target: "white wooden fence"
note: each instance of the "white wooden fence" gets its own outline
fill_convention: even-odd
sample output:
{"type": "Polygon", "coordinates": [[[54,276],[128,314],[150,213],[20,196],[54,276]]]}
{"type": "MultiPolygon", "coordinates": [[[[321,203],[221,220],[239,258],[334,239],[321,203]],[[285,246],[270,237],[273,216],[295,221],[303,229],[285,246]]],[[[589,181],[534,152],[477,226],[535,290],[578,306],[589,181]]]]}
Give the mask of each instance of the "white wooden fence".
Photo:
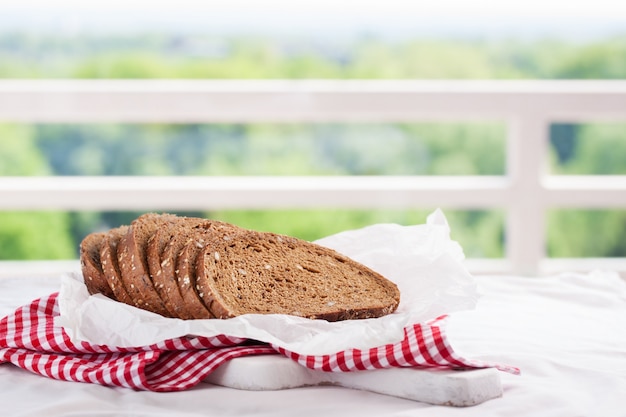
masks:
{"type": "Polygon", "coordinates": [[[113,81],[44,81],[12,80],[0,82],[0,122],[43,123],[86,123],[105,122],[150,123],[363,122],[502,121],[508,125],[507,174],[501,177],[431,177],[409,176],[349,177],[0,177],[0,210],[35,210],[58,209],[72,210],[181,209],[350,207],[355,208],[401,207],[406,208],[440,207],[444,209],[503,209],[507,214],[506,260],[469,261],[468,266],[472,271],[529,274],[551,273],[561,269],[580,270],[607,268],[626,271],[626,259],[545,259],[545,217],[548,208],[609,208],[626,209],[626,176],[550,176],[546,171],[549,124],[555,122],[626,122],[626,81],[224,81],[113,81]]]}

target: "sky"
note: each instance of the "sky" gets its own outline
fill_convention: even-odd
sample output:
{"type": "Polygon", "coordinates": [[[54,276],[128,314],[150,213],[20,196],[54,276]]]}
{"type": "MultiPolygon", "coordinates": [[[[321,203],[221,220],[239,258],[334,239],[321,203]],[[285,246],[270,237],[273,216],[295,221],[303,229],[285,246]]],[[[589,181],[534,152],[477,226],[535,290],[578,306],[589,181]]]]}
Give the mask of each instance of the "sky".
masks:
{"type": "Polygon", "coordinates": [[[394,36],[430,35],[434,36],[513,35],[521,37],[551,35],[574,38],[626,33],[626,0],[430,0],[362,0],[358,1],[340,0],[265,0],[203,0],[150,1],[146,0],[0,0],[0,32],[18,29],[34,31],[74,32],[128,32],[146,30],[166,30],[180,32],[231,33],[310,34],[321,36],[346,36],[365,33],[394,36]]]}

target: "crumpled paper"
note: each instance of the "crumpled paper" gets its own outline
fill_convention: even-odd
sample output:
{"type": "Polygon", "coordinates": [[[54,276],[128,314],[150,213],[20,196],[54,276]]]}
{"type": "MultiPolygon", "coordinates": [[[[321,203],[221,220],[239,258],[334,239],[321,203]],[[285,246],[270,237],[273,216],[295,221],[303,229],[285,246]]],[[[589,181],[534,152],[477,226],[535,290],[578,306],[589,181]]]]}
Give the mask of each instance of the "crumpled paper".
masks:
{"type": "Polygon", "coordinates": [[[125,347],[148,346],[164,340],[188,335],[209,337],[221,334],[267,342],[303,355],[319,355],[330,354],[349,349],[366,349],[400,341],[404,336],[404,327],[456,311],[474,309],[478,299],[478,294],[473,278],[462,265],[463,251],[459,244],[450,239],[450,230],[445,216],[439,209],[429,215],[425,225],[403,226],[395,224],[377,224],[360,229],[342,232],[316,241],[318,244],[332,248],[377,271],[398,285],[401,293],[401,302],[396,312],[380,318],[329,322],[285,315],[264,315],[250,314],[224,320],[184,320],[168,318],[115,301],[98,294],[90,296],[79,272],[63,276],[59,297],[60,314],[55,323],[63,327],[73,342],[85,341],[92,344],[125,347]]]}

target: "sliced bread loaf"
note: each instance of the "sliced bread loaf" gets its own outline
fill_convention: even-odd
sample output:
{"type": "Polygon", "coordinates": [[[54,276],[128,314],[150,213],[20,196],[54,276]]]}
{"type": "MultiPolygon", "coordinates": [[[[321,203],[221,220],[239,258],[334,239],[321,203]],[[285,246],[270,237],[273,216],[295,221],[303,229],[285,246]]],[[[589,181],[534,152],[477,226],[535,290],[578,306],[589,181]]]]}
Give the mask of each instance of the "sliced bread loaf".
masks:
{"type": "Polygon", "coordinates": [[[299,239],[270,233],[242,230],[223,239],[212,239],[205,247],[196,260],[197,288],[206,305],[217,318],[229,318],[249,313],[262,314],[285,314],[331,321],[380,317],[396,310],[400,300],[400,294],[396,285],[372,270],[330,249],[299,239]]]}
{"type": "Polygon", "coordinates": [[[378,317],[394,312],[399,305],[400,295],[395,284],[368,268],[330,249],[302,240],[287,236],[249,230],[218,221],[151,213],[138,217],[131,225],[112,229],[108,233],[88,235],[81,244],[81,264],[89,293],[102,293],[118,301],[166,316],[184,319],[228,318],[246,314],[285,314],[331,321],[378,317]]]}

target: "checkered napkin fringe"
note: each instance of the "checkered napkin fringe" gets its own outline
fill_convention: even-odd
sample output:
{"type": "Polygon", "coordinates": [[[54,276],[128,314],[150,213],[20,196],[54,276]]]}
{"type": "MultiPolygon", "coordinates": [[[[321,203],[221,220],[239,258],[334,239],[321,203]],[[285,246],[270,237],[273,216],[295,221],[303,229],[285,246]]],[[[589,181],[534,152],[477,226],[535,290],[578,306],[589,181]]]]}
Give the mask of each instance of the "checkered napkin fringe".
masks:
{"type": "Polygon", "coordinates": [[[517,368],[464,359],[456,355],[449,345],[443,327],[446,315],[426,323],[405,328],[405,338],[400,342],[366,350],[353,349],[329,355],[302,355],[274,345],[262,344],[244,339],[222,335],[211,337],[185,337],[167,340],[150,346],[133,348],[122,348],[89,344],[85,342],[74,344],[62,328],[54,325],[54,317],[59,315],[56,292],[17,309],[14,313],[0,320],[0,364],[7,362],[34,373],[55,379],[163,392],[185,390],[198,384],[220,365],[233,358],[250,355],[271,354],[282,354],[311,369],[326,371],[340,371],[367,370],[394,367],[478,368],[493,367],[515,374],[520,373],[517,368]]]}

